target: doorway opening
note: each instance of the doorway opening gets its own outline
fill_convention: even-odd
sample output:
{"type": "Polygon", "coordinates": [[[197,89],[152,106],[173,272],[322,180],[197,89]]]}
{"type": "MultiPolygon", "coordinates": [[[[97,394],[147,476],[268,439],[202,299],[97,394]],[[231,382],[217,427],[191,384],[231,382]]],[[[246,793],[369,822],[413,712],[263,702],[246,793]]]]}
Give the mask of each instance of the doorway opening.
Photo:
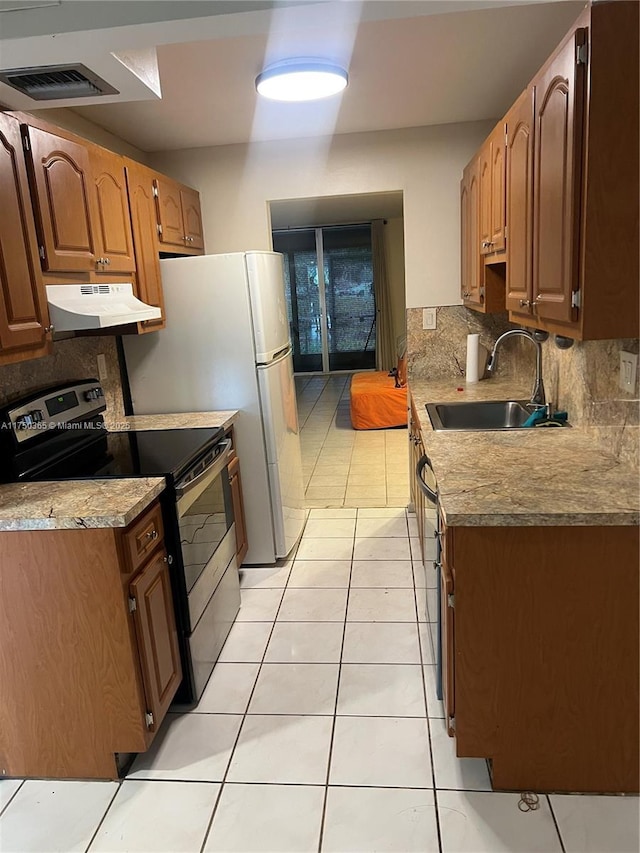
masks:
{"type": "Polygon", "coordinates": [[[274,250],[284,255],[286,293],[293,348],[294,372],[299,373],[373,369],[376,361],[376,311],[371,243],[371,225],[359,225],[290,229],[272,232],[274,250]]]}

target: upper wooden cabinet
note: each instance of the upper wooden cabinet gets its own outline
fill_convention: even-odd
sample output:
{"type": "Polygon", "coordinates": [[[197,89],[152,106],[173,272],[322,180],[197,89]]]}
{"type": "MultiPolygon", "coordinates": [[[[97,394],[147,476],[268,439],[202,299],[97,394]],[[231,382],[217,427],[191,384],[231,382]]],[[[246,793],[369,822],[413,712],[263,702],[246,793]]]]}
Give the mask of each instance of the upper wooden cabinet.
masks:
{"type": "Polygon", "coordinates": [[[534,164],[533,198],[534,202],[533,235],[533,289],[534,311],[538,318],[570,323],[578,319],[574,293],[579,289],[578,271],[580,195],[582,160],[582,134],[586,61],[581,60],[579,51],[586,48],[586,29],[580,28],[569,37],[533,81],[535,96],[534,164]]]}
{"type": "Polygon", "coordinates": [[[482,301],[482,272],[479,235],[480,219],[479,159],[475,158],[464,170],[461,185],[461,295],[463,300],[468,307],[480,306],[482,301]]]}
{"type": "Polygon", "coordinates": [[[504,297],[504,263],[494,263],[504,258],[496,254],[490,255],[482,254],[482,244],[490,241],[480,239],[483,228],[490,237],[493,232],[492,225],[491,184],[491,145],[486,145],[486,157],[481,155],[473,159],[464,171],[461,183],[461,296],[465,306],[474,310],[485,313],[505,310],[504,297]]]}
{"type": "MultiPolygon", "coordinates": [[[[580,340],[637,337],[640,333],[639,274],[638,117],[639,89],[638,4],[629,0],[593,4],[582,13],[573,28],[506,116],[506,187],[503,237],[506,244],[506,295],[512,321],[580,340]]],[[[499,205],[484,205],[481,197],[481,233],[500,246],[499,205]]],[[[484,169],[480,192],[488,184],[499,194],[499,155],[492,159],[486,151],[489,139],[479,154],[484,169]],[[496,164],[494,179],[487,178],[487,163],[496,164]]],[[[465,269],[466,233],[462,233],[462,264],[465,269]]],[[[468,303],[477,310],[488,310],[486,294],[484,304],[468,303]]]]}
{"type": "Polygon", "coordinates": [[[19,122],[11,117],[0,113],[0,185],[2,189],[2,201],[0,211],[0,363],[45,354],[47,350],[48,313],[41,273],[28,183],[23,154],[23,146],[19,122]]]}
{"type": "Polygon", "coordinates": [[[154,182],[156,173],[146,167],[128,159],[126,166],[126,172],[135,256],[135,278],[136,292],[139,298],[146,303],[161,308],[163,315],[161,320],[146,321],[138,325],[141,331],[155,331],[164,326],[164,308],[159,261],[154,182]]]}
{"type": "Polygon", "coordinates": [[[480,149],[479,160],[480,223],[479,229],[480,253],[487,256],[505,250],[505,131],[504,122],[500,122],[480,149]]]}
{"type": "Polygon", "coordinates": [[[132,232],[124,160],[118,155],[95,146],[90,149],[90,162],[95,190],[95,202],[97,217],[94,228],[96,259],[96,269],[100,271],[132,273],[136,268],[134,257],[132,232]]]}
{"type": "Polygon", "coordinates": [[[158,238],[161,246],[166,246],[168,251],[184,254],[202,254],[204,250],[204,242],[199,194],[191,189],[161,176],[156,176],[154,183],[157,207],[158,223],[158,238]]]}
{"type": "Polygon", "coordinates": [[[35,211],[43,270],[55,272],[94,271],[96,257],[92,223],[95,219],[94,206],[94,190],[87,147],[45,130],[24,125],[23,129],[27,159],[36,200],[35,211]]]}
{"type": "Polygon", "coordinates": [[[517,100],[506,116],[507,135],[506,158],[506,218],[509,223],[509,239],[507,245],[507,283],[506,306],[509,311],[530,316],[532,312],[533,189],[533,159],[534,89],[530,86],[517,100]]]}

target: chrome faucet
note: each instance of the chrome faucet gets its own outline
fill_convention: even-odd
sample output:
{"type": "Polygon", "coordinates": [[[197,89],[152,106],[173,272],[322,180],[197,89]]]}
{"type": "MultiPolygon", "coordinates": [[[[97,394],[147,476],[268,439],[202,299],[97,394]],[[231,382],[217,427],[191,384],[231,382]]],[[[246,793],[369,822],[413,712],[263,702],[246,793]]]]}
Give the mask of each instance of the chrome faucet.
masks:
{"type": "Polygon", "coordinates": [[[540,342],[535,339],[532,334],[525,330],[520,328],[510,330],[499,336],[494,345],[487,363],[487,371],[490,377],[494,375],[498,361],[497,357],[499,348],[506,339],[516,336],[521,336],[531,341],[536,346],[536,370],[535,383],[531,394],[530,405],[541,407],[546,406],[546,400],[542,374],[542,348],[540,342]]]}

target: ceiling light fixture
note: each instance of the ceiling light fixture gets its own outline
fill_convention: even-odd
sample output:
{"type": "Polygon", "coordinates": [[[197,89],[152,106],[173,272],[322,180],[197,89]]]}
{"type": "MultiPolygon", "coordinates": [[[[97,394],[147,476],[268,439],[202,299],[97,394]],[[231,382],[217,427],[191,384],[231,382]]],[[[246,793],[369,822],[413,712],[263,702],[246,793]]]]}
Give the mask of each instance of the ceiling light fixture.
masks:
{"type": "Polygon", "coordinates": [[[344,69],[334,63],[320,59],[289,59],[280,61],[269,66],[256,78],[256,89],[259,94],[269,99],[292,102],[310,101],[332,96],[344,90],[348,82],[348,74],[344,69]]]}

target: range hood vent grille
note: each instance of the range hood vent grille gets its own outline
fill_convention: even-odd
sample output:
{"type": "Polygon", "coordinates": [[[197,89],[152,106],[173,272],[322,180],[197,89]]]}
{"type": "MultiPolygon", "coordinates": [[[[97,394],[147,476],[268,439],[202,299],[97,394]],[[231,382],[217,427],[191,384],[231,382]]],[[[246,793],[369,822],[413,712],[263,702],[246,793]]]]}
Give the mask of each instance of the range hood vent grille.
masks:
{"type": "Polygon", "coordinates": [[[86,284],[80,286],[80,291],[81,295],[104,294],[110,294],[110,289],[109,285],[98,285],[86,284]]]}
{"type": "Polygon", "coordinates": [[[72,64],[11,69],[0,72],[0,80],[35,100],[50,100],[87,97],[120,93],[113,87],[85,66],[79,63],[72,64]]]}

